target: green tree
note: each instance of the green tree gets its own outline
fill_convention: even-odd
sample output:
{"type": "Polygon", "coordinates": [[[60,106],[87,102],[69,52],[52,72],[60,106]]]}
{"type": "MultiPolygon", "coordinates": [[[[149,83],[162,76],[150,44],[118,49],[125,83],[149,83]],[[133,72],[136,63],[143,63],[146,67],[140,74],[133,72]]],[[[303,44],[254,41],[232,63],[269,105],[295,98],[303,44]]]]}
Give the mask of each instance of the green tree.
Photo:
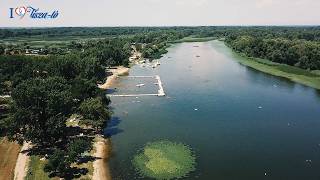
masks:
{"type": "Polygon", "coordinates": [[[45,165],[44,170],[46,172],[52,173],[53,175],[61,177],[72,176],[72,174],[70,174],[71,164],[77,162],[81,156],[81,154],[87,151],[91,150],[92,146],[91,147],[91,142],[83,139],[77,139],[73,141],[72,141],[69,145],[65,151],[58,149],[54,150],[53,154],[49,156],[48,161],[45,165]]]}
{"type": "Polygon", "coordinates": [[[55,150],[53,154],[49,156],[48,161],[49,162],[45,165],[44,170],[46,172],[48,172],[56,174],[59,176],[63,177],[66,175],[68,168],[69,170],[70,165],[66,160],[66,155],[65,151],[59,150],[60,149],[56,150],[55,150]]]}
{"type": "Polygon", "coordinates": [[[59,140],[63,139],[66,135],[66,121],[71,111],[74,104],[71,92],[70,91],[70,87],[64,79],[60,77],[51,77],[47,79],[43,79],[37,78],[28,80],[20,84],[13,90],[12,97],[14,102],[12,107],[13,109],[13,113],[10,119],[9,137],[20,142],[24,141],[30,141],[35,144],[52,144],[59,140]]]}
{"type": "Polygon", "coordinates": [[[83,152],[88,151],[92,148],[91,143],[91,142],[84,139],[75,139],[68,147],[68,156],[67,161],[70,163],[76,162],[79,158],[83,152]]]}
{"type": "Polygon", "coordinates": [[[0,55],[3,55],[5,53],[5,49],[3,45],[0,45],[0,55]]]}
{"type": "Polygon", "coordinates": [[[95,98],[90,98],[86,100],[80,105],[79,110],[81,114],[84,118],[84,120],[82,120],[82,123],[91,126],[97,130],[97,131],[101,131],[105,126],[107,121],[110,119],[111,113],[111,112],[107,107],[110,101],[108,98],[104,97],[97,97],[95,98]]]}

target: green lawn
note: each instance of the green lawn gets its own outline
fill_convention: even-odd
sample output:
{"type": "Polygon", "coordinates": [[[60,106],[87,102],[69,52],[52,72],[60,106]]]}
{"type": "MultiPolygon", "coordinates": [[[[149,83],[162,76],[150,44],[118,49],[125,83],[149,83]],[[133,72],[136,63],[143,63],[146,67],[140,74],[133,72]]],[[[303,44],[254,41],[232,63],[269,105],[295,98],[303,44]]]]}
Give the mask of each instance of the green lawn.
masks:
{"type": "Polygon", "coordinates": [[[296,67],[283,64],[275,63],[264,59],[254,58],[250,58],[239,56],[240,57],[236,58],[241,64],[269,74],[277,76],[286,78],[290,80],[304,85],[318,89],[320,89],[320,76],[319,71],[310,71],[299,68],[296,67]]]}
{"type": "Polygon", "coordinates": [[[29,168],[25,180],[39,180],[37,179],[46,180],[50,180],[47,173],[45,173],[43,169],[45,164],[45,161],[41,161],[39,157],[37,156],[31,156],[30,159],[29,168]]]}

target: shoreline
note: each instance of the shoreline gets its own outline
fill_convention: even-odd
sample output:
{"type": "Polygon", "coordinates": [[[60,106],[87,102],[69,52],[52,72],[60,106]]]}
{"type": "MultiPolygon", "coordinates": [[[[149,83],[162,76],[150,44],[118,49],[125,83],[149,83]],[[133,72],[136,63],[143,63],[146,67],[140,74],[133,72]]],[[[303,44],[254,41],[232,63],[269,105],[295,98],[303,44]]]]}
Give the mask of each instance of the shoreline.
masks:
{"type": "Polygon", "coordinates": [[[101,90],[102,89],[106,90],[111,87],[114,82],[117,78],[119,76],[121,76],[129,73],[129,68],[121,66],[117,66],[117,67],[114,68],[116,69],[109,69],[107,73],[111,73],[112,75],[107,77],[107,78],[104,84],[98,84],[98,86],[101,90]]]}
{"type": "Polygon", "coordinates": [[[311,76],[305,75],[308,73],[312,74],[313,73],[294,67],[290,67],[292,66],[282,64],[276,65],[271,65],[265,64],[255,60],[246,59],[242,59],[237,61],[239,62],[239,63],[246,66],[250,68],[252,68],[261,72],[275,76],[285,78],[295,83],[296,83],[319,90],[320,90],[320,77],[315,74],[313,76],[309,75],[311,76]],[[305,71],[301,73],[307,73],[305,74],[299,74],[288,72],[281,70],[282,69],[289,69],[286,71],[294,71],[296,70],[301,71],[305,71]]]}
{"type": "Polygon", "coordinates": [[[319,90],[320,90],[320,75],[311,71],[306,70],[296,67],[284,64],[273,62],[269,60],[257,58],[249,57],[236,52],[226,44],[224,43],[226,47],[230,49],[231,53],[232,53],[237,57],[236,61],[245,66],[256,70],[264,73],[278,77],[284,78],[295,83],[296,83],[319,90]]]}
{"type": "Polygon", "coordinates": [[[93,173],[92,180],[111,180],[111,173],[109,168],[108,161],[110,157],[111,153],[111,139],[109,138],[105,138],[101,136],[96,136],[94,144],[94,147],[95,151],[94,156],[96,159],[93,163],[93,173]]]}
{"type": "MultiPolygon", "coordinates": [[[[108,161],[111,156],[112,146],[110,137],[107,138],[100,135],[96,135],[96,137],[94,141],[94,145],[95,152],[93,155],[96,159],[93,163],[93,173],[92,180],[110,180],[112,179],[111,174],[109,167],[108,161]]],[[[107,78],[104,84],[100,84],[97,86],[101,89],[106,90],[110,88],[113,85],[119,75],[120,76],[125,75],[129,73],[129,68],[121,66],[118,66],[111,69],[108,69],[108,73],[111,73],[112,75],[107,77],[107,78]]]]}

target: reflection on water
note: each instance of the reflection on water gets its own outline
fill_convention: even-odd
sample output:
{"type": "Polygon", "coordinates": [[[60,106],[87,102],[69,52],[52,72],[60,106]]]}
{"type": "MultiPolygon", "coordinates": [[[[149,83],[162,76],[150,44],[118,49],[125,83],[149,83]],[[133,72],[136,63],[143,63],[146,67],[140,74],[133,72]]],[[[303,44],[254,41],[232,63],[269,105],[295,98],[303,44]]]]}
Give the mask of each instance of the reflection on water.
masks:
{"type": "MultiPolygon", "coordinates": [[[[248,180],[265,179],[280,180],[284,179],[297,180],[303,179],[314,180],[320,178],[320,106],[319,93],[313,89],[276,77],[259,72],[241,65],[235,60],[236,56],[219,41],[212,42],[186,43],[174,45],[164,57],[160,59],[161,65],[154,69],[146,67],[135,66],[130,70],[130,75],[160,75],[166,91],[167,97],[132,97],[128,98],[112,97],[112,104],[114,111],[115,122],[106,130],[106,134],[112,136],[113,148],[113,155],[110,161],[111,171],[114,179],[139,179],[131,163],[134,154],[148,142],[165,139],[190,145],[197,155],[197,170],[184,179],[211,179],[228,180],[241,179],[248,180]]],[[[136,83],[124,79],[119,81],[117,91],[124,91],[123,87],[128,87],[136,83]]]]}

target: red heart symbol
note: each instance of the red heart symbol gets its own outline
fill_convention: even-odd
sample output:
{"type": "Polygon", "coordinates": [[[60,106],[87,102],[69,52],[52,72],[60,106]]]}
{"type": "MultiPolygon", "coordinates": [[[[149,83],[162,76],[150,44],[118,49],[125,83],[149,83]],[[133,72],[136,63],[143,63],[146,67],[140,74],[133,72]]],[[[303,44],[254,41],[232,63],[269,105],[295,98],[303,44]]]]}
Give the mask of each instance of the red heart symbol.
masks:
{"type": "Polygon", "coordinates": [[[27,8],[22,6],[21,7],[17,7],[15,10],[15,13],[22,18],[23,18],[27,11],[27,8]]]}

